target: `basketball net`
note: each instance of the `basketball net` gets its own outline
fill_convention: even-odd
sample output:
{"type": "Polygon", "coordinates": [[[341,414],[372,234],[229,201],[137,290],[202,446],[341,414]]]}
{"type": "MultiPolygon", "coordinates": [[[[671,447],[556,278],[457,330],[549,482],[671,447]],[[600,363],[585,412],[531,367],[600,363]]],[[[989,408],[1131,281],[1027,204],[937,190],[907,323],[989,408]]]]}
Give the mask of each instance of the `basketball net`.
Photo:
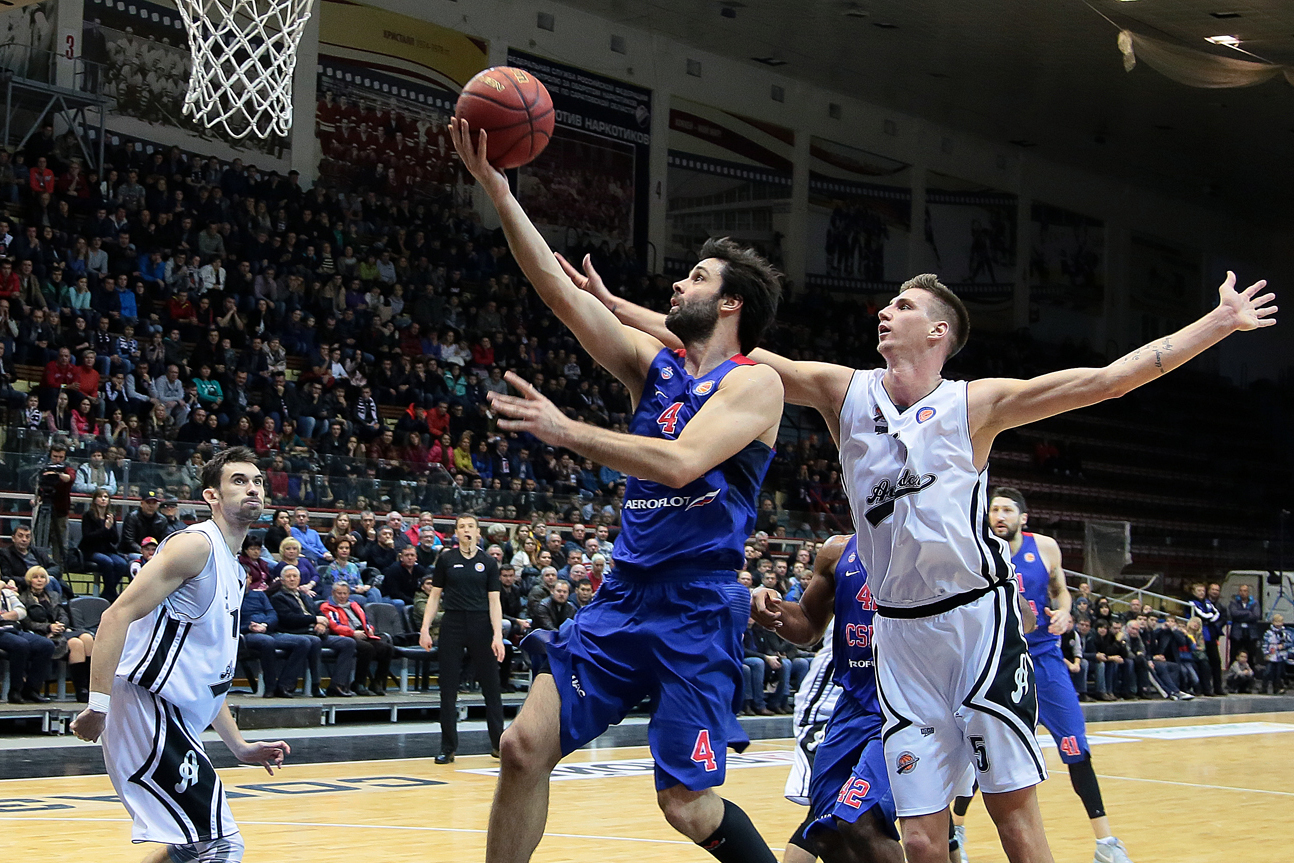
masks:
{"type": "Polygon", "coordinates": [[[175,0],[189,38],[192,62],[192,74],[182,110],[208,128],[221,127],[231,138],[286,136],[292,124],[292,86],[298,48],[314,0],[175,0]]]}

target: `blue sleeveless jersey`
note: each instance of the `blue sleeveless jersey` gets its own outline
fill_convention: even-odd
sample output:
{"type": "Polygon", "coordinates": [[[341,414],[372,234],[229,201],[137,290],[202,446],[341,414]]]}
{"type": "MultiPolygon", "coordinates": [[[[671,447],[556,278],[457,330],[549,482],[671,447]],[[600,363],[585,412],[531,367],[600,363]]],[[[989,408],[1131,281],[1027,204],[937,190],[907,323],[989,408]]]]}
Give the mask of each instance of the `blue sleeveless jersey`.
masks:
{"type": "MultiPolygon", "coordinates": [[[[769,446],[756,439],[735,455],[679,490],[633,477],[628,478],[621,516],[622,528],[614,550],[617,575],[656,581],[673,581],[714,576],[717,571],[735,571],[744,567],[744,540],[751,534],[756,516],[759,490],[774,454],[769,446]]],[[[740,365],[753,365],[752,361],[738,354],[703,376],[694,378],[685,370],[682,353],[662,349],[652,362],[630,428],[631,434],[674,440],[717,389],[724,376],[740,365]]]]}
{"type": "Polygon", "coordinates": [[[835,586],[833,653],[835,668],[835,681],[861,706],[879,715],[880,708],[877,694],[873,648],[873,622],[876,606],[867,585],[867,574],[857,551],[857,537],[851,536],[835,568],[835,586]]]}
{"type": "Polygon", "coordinates": [[[1032,533],[1022,532],[1022,544],[1012,559],[1022,594],[1038,618],[1037,627],[1025,637],[1031,652],[1038,653],[1054,651],[1059,652],[1059,637],[1048,632],[1049,622],[1044,610],[1049,607],[1050,598],[1048,570],[1032,533]]]}

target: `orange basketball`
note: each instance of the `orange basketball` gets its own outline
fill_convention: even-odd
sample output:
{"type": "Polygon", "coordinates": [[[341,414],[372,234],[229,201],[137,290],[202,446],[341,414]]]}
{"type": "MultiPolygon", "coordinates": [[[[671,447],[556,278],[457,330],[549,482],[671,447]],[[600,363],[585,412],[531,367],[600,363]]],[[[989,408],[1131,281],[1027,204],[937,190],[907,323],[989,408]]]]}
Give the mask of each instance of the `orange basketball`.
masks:
{"type": "Polygon", "coordinates": [[[535,159],[549,143],[554,129],[555,115],[552,100],[545,86],[530,72],[516,67],[495,67],[478,73],[464,87],[456,103],[455,116],[467,122],[474,141],[478,130],[484,129],[488,136],[487,160],[498,169],[505,170],[519,167],[535,159]]]}

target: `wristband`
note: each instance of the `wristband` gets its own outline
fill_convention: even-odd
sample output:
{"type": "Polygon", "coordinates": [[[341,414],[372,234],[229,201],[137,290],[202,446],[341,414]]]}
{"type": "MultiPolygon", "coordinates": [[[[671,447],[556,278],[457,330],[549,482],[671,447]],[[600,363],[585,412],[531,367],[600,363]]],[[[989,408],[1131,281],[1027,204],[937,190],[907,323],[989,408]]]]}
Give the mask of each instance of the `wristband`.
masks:
{"type": "Polygon", "coordinates": [[[88,709],[92,711],[101,713],[105,715],[109,713],[110,701],[110,694],[92,691],[89,694],[88,705],[88,709]]]}

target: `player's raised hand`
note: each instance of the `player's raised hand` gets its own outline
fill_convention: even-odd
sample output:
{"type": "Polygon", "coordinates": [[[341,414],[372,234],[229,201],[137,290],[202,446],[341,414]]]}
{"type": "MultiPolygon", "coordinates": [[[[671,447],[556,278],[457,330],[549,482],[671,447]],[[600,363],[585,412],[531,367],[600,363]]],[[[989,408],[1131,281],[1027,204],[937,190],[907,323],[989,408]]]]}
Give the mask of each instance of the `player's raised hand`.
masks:
{"type": "Polygon", "coordinates": [[[582,262],[583,272],[576,268],[559,253],[554,252],[555,257],[576,287],[591,294],[600,301],[607,305],[614,301],[614,296],[605,285],[601,277],[596,271],[592,264],[591,255],[586,254],[582,262]]]}
{"type": "Polygon", "coordinates": [[[520,397],[490,392],[486,395],[492,407],[501,417],[498,422],[498,427],[503,430],[528,432],[546,443],[556,446],[566,446],[573,421],[568,418],[548,399],[515,372],[508,371],[503,378],[515,389],[521,393],[520,397]]]}
{"type": "Polygon", "coordinates": [[[1242,291],[1235,290],[1236,278],[1234,272],[1228,271],[1226,279],[1219,288],[1220,304],[1218,309],[1229,316],[1235,331],[1246,331],[1275,325],[1276,321],[1274,317],[1279,308],[1271,303],[1276,298],[1273,292],[1258,294],[1267,284],[1266,280],[1260,280],[1242,291]]]}
{"type": "Polygon", "coordinates": [[[262,765],[272,777],[275,768],[281,768],[286,755],[290,754],[290,746],[284,741],[257,741],[245,742],[239,750],[234,752],[235,757],[242,763],[262,765]]]}
{"type": "Polygon", "coordinates": [[[451,117],[449,131],[454,146],[465,166],[492,199],[498,196],[506,196],[510,191],[506,177],[502,172],[490,164],[487,159],[487,132],[483,129],[478,131],[476,146],[473,146],[471,131],[466,121],[451,117]]]}
{"type": "Polygon", "coordinates": [[[758,625],[767,629],[775,629],[781,626],[781,607],[782,597],[778,592],[769,588],[761,587],[753,592],[751,598],[751,616],[758,625]]]}
{"type": "Polygon", "coordinates": [[[97,742],[104,730],[107,714],[86,708],[71,723],[70,728],[76,737],[87,742],[97,742]]]}

